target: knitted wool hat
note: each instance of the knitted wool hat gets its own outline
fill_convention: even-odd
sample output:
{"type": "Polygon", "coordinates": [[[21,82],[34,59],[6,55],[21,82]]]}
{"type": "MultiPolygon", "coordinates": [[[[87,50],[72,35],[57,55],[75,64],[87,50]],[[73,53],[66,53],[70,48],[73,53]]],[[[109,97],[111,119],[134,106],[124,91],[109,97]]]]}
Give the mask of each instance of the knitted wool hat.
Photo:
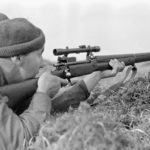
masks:
{"type": "Polygon", "coordinates": [[[42,31],[27,20],[23,18],[16,18],[14,19],[6,19],[2,21],[0,21],[0,57],[6,58],[20,55],[23,55],[39,49],[42,48],[45,42],[45,37],[42,31]]]}

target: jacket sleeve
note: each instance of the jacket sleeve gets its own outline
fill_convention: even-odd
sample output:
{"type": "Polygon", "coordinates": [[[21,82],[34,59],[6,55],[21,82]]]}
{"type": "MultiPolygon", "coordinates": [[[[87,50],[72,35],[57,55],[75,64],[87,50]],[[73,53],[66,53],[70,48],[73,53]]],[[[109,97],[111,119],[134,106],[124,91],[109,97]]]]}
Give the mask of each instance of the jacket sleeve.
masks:
{"type": "Polygon", "coordinates": [[[50,114],[51,106],[51,104],[49,96],[43,93],[37,92],[39,93],[36,93],[33,97],[33,98],[29,107],[24,113],[20,115],[20,119],[24,128],[25,133],[25,137],[28,141],[31,137],[31,136],[35,136],[36,135],[38,130],[39,130],[40,126],[47,118],[50,114]]]}
{"type": "Polygon", "coordinates": [[[80,102],[85,100],[89,97],[90,93],[89,93],[87,88],[83,80],[82,80],[78,82],[74,85],[69,87],[70,88],[65,88],[65,91],[64,89],[62,93],[61,90],[52,100],[52,113],[55,112],[66,111],[70,106],[75,107],[77,107],[80,103],[80,102]]]}
{"type": "Polygon", "coordinates": [[[30,106],[29,109],[19,116],[16,115],[4,102],[0,103],[0,136],[1,138],[0,143],[3,143],[4,147],[7,147],[8,150],[9,148],[7,146],[13,147],[10,149],[22,149],[22,148],[24,141],[29,141],[29,139],[37,134],[40,126],[45,120],[50,111],[51,106],[49,97],[45,94],[40,93],[36,93],[33,98],[30,106]]]}

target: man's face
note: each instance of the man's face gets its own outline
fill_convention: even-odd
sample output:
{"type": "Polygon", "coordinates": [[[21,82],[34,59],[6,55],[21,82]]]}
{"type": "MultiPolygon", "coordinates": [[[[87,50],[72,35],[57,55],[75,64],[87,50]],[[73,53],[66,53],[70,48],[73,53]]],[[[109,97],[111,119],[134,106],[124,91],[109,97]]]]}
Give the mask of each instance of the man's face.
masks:
{"type": "Polygon", "coordinates": [[[43,49],[42,49],[35,51],[28,54],[24,56],[22,56],[21,61],[20,69],[20,73],[23,79],[24,80],[32,78],[34,78],[38,72],[40,68],[40,66],[41,68],[43,64],[43,60],[42,55],[43,49]]]}
{"type": "Polygon", "coordinates": [[[5,59],[1,59],[0,61],[0,65],[3,70],[4,74],[5,77],[8,83],[8,84],[13,83],[19,82],[22,81],[29,79],[34,78],[39,71],[39,68],[42,67],[43,63],[42,52],[43,52],[43,48],[39,50],[38,50],[22,56],[16,57],[18,58],[5,59]]]}

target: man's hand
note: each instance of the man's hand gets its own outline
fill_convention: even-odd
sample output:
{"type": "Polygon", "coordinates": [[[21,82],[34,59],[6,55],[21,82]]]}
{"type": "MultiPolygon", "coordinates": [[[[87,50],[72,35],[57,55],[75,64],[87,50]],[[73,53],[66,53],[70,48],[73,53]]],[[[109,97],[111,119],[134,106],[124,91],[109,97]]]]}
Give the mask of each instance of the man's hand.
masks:
{"type": "Polygon", "coordinates": [[[48,94],[51,98],[55,96],[55,95],[61,87],[62,85],[66,85],[68,83],[67,80],[59,78],[60,77],[54,76],[49,72],[51,71],[47,71],[43,73],[40,77],[38,81],[38,85],[37,92],[40,92],[48,94]]]}
{"type": "Polygon", "coordinates": [[[119,60],[115,59],[111,59],[109,63],[109,64],[112,68],[112,70],[108,70],[101,72],[102,79],[103,78],[113,77],[116,76],[117,73],[123,71],[125,67],[125,66],[124,62],[120,62],[119,60]]]}

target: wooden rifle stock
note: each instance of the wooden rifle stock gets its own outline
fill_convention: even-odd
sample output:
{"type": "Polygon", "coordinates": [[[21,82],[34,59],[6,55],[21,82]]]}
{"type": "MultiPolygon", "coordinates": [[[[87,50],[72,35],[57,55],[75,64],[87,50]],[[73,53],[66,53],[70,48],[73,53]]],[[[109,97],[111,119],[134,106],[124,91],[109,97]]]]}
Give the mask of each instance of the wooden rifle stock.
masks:
{"type": "Polygon", "coordinates": [[[7,96],[9,99],[7,103],[9,107],[13,108],[14,109],[21,100],[25,100],[29,98],[30,97],[32,97],[36,90],[37,86],[37,79],[30,79],[32,80],[28,80],[21,82],[13,84],[7,85],[0,87],[0,94],[3,96],[7,96]]]}

